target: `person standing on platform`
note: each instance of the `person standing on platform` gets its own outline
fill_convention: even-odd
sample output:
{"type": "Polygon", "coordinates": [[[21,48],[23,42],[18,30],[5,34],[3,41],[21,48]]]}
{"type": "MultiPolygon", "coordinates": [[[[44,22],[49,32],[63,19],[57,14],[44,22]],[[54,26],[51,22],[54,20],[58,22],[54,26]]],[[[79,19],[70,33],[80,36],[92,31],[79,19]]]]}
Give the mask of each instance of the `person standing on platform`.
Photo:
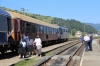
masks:
{"type": "Polygon", "coordinates": [[[91,52],[92,50],[92,42],[93,38],[91,34],[89,34],[90,41],[89,42],[89,48],[91,52]]]}
{"type": "Polygon", "coordinates": [[[19,57],[20,59],[22,55],[22,58],[25,58],[26,51],[25,47],[26,49],[26,43],[24,39],[21,39],[20,44],[21,45],[23,45],[19,48],[18,53],[19,53],[19,57]]]}
{"type": "Polygon", "coordinates": [[[41,45],[42,42],[39,36],[37,34],[37,38],[35,38],[34,42],[36,45],[36,56],[40,55],[41,58],[41,54],[42,44],[41,45]]]}
{"type": "Polygon", "coordinates": [[[83,45],[84,43],[84,37],[82,36],[81,35],[80,39],[82,43],[83,45]]]}
{"type": "Polygon", "coordinates": [[[88,51],[88,48],[90,39],[88,35],[86,34],[84,37],[84,41],[85,47],[85,51],[88,51]]]}
{"type": "Polygon", "coordinates": [[[34,46],[34,42],[32,38],[30,36],[27,44],[29,56],[33,55],[34,46]]]}
{"type": "Polygon", "coordinates": [[[23,38],[27,44],[27,41],[28,43],[29,38],[26,34],[23,34],[23,38]]]}
{"type": "MultiPolygon", "coordinates": [[[[28,51],[27,45],[29,38],[26,34],[23,34],[23,38],[25,41],[26,42],[26,53],[28,51]]],[[[27,54],[27,53],[26,54],[27,54]]]]}

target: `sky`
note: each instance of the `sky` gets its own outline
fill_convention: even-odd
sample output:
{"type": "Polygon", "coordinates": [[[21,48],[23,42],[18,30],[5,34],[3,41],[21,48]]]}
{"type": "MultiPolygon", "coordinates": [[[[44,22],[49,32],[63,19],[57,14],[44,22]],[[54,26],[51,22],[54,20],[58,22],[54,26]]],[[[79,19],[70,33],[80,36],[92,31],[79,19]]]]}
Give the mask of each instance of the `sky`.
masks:
{"type": "Polygon", "coordinates": [[[83,23],[91,23],[98,24],[100,21],[100,0],[0,0],[0,6],[2,6],[12,9],[17,10],[21,10],[21,8],[25,8],[26,9],[25,12],[34,13],[34,14],[38,14],[46,16],[56,17],[66,19],[74,19],[79,21],[83,23]]]}

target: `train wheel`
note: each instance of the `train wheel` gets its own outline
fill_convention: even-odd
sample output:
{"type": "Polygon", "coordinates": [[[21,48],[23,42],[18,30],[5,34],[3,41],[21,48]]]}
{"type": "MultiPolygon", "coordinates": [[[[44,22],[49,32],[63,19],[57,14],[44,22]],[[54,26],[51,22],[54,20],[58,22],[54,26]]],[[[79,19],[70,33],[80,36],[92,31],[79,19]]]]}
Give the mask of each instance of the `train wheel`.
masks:
{"type": "Polygon", "coordinates": [[[2,47],[1,53],[4,54],[6,50],[6,48],[4,47],[2,47]]]}
{"type": "Polygon", "coordinates": [[[12,52],[14,52],[14,49],[11,49],[12,52]]]}
{"type": "Polygon", "coordinates": [[[15,49],[16,54],[18,51],[18,49],[15,49]]]}
{"type": "Polygon", "coordinates": [[[68,41],[68,38],[65,40],[68,41]]]}
{"type": "Polygon", "coordinates": [[[5,52],[5,50],[2,50],[1,53],[4,54],[5,52]]]}
{"type": "Polygon", "coordinates": [[[14,48],[15,48],[13,40],[12,41],[11,43],[10,41],[10,47],[12,52],[14,52],[14,48]]]}

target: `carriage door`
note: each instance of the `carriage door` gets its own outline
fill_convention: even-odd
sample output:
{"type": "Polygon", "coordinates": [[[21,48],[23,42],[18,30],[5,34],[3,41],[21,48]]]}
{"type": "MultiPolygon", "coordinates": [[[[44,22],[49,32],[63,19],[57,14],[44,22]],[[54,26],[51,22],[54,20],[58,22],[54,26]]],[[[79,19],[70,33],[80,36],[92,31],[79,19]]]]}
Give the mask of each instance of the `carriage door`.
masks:
{"type": "Polygon", "coordinates": [[[61,37],[62,39],[62,35],[63,33],[61,28],[59,28],[60,39],[61,37]]]}
{"type": "Polygon", "coordinates": [[[20,20],[16,19],[15,22],[15,40],[20,41],[20,20]]]}

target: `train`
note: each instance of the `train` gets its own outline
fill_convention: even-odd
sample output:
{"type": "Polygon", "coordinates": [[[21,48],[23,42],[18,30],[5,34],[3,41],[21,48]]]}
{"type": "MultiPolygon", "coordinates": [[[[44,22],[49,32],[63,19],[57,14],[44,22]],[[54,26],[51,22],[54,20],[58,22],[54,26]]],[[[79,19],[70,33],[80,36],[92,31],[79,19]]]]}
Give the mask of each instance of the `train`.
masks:
{"type": "Polygon", "coordinates": [[[0,51],[1,53],[5,53],[7,50],[16,51],[18,50],[19,41],[20,41],[22,33],[23,34],[27,34],[27,35],[32,37],[34,41],[34,39],[35,39],[37,35],[39,35],[42,41],[42,45],[53,44],[59,42],[57,43],[61,42],[69,40],[68,39],[68,28],[61,26],[56,25],[45,22],[31,17],[26,16],[22,14],[17,13],[13,11],[6,11],[2,9],[0,9],[0,51]],[[11,40],[9,44],[8,42],[9,39],[8,36],[9,31],[12,31],[13,29],[13,32],[10,37],[11,37],[10,40],[11,40]]]}

